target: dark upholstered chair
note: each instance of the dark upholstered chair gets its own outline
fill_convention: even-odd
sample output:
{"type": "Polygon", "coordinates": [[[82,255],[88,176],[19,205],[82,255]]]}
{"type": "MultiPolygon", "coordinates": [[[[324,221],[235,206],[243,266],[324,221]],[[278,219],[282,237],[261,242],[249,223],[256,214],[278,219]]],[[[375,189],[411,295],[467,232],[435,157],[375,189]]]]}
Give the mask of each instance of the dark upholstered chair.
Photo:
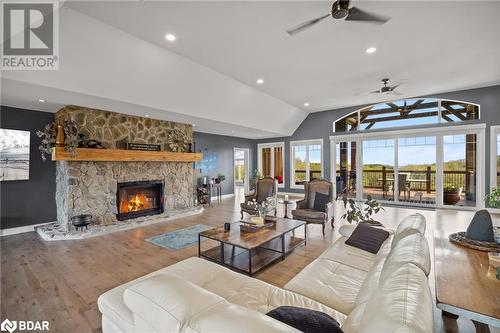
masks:
{"type": "MultiPolygon", "coordinates": [[[[241,210],[241,217],[243,220],[243,213],[245,212],[251,215],[257,215],[258,213],[253,206],[248,205],[248,201],[252,201],[254,198],[259,204],[265,200],[269,197],[276,198],[276,180],[271,177],[264,177],[266,178],[256,180],[256,187],[253,193],[245,196],[245,202],[240,204],[241,210]]],[[[274,211],[274,215],[276,215],[276,206],[274,205],[268,207],[268,213],[274,211]]]]}
{"type": "Polygon", "coordinates": [[[325,225],[330,221],[333,230],[334,215],[333,217],[333,201],[334,197],[333,190],[333,184],[325,179],[315,179],[304,184],[305,190],[305,196],[303,200],[297,202],[297,209],[293,210],[292,213],[294,219],[304,221],[308,224],[321,224],[322,228],[323,236],[325,236],[325,225]],[[327,203],[322,211],[314,210],[315,193],[317,192],[329,195],[330,201],[327,203]]]}

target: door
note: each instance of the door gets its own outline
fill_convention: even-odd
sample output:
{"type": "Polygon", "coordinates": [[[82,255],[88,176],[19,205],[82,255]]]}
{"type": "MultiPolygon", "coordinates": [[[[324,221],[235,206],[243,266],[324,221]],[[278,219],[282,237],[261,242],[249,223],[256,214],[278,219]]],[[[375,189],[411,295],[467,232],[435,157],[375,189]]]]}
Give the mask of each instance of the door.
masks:
{"type": "Polygon", "coordinates": [[[235,194],[237,194],[237,191],[243,191],[243,193],[249,192],[249,148],[234,148],[234,180],[235,194]]]}

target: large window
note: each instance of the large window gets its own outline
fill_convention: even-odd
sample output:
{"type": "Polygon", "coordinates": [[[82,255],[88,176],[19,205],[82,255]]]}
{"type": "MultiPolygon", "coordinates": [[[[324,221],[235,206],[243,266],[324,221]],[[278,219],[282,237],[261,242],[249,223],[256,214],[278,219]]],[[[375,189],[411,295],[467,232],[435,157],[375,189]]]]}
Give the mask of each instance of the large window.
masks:
{"type": "Polygon", "coordinates": [[[291,181],[290,188],[303,188],[304,182],[323,177],[323,139],[318,140],[292,141],[290,142],[291,158],[291,181]]]}
{"type": "MultiPolygon", "coordinates": [[[[332,175],[336,180],[336,191],[339,196],[345,196],[362,200],[370,196],[378,200],[408,205],[450,207],[456,206],[467,207],[482,207],[484,203],[480,194],[484,192],[484,124],[463,125],[434,128],[402,129],[392,131],[355,133],[331,136],[332,175]]],[[[492,168],[492,186],[500,186],[500,125],[492,135],[492,168]]]]}
{"type": "Polygon", "coordinates": [[[272,143],[258,144],[258,170],[262,173],[264,177],[272,177],[276,179],[279,187],[284,187],[284,142],[278,142],[276,143],[272,143]]]}
{"type": "Polygon", "coordinates": [[[334,122],[333,132],[348,132],[364,130],[383,129],[430,124],[463,122],[468,120],[479,119],[479,106],[475,104],[456,101],[426,98],[419,98],[380,103],[362,109],[352,113],[334,122]]]}

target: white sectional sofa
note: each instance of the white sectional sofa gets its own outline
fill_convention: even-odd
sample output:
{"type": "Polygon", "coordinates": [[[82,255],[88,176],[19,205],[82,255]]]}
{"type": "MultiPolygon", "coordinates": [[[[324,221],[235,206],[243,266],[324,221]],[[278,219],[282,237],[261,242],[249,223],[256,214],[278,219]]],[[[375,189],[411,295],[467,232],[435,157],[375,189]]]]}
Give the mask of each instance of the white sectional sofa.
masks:
{"type": "Polygon", "coordinates": [[[324,312],[336,319],[345,333],[433,332],[432,299],[427,277],[431,265],[427,241],[423,235],[425,231],[425,219],[421,214],[415,214],[404,219],[393,234],[385,241],[377,255],[344,244],[347,237],[340,238],[319,257],[292,279],[283,289],[235,272],[208,261],[195,257],[187,259],[110,290],[99,297],[98,305],[102,315],[102,332],[295,332],[293,328],[264,314],[279,306],[286,305],[307,308],[324,312]]]}

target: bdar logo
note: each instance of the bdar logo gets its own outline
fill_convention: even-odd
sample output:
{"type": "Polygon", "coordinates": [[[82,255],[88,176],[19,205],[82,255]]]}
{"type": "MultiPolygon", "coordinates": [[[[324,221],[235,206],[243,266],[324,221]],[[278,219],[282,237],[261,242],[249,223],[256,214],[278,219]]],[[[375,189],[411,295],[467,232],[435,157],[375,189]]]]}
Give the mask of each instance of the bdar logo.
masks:
{"type": "Polygon", "coordinates": [[[17,326],[17,322],[15,321],[10,321],[9,319],[5,319],[1,324],[0,327],[1,331],[7,331],[11,333],[12,333],[16,330],[17,326]]]}

